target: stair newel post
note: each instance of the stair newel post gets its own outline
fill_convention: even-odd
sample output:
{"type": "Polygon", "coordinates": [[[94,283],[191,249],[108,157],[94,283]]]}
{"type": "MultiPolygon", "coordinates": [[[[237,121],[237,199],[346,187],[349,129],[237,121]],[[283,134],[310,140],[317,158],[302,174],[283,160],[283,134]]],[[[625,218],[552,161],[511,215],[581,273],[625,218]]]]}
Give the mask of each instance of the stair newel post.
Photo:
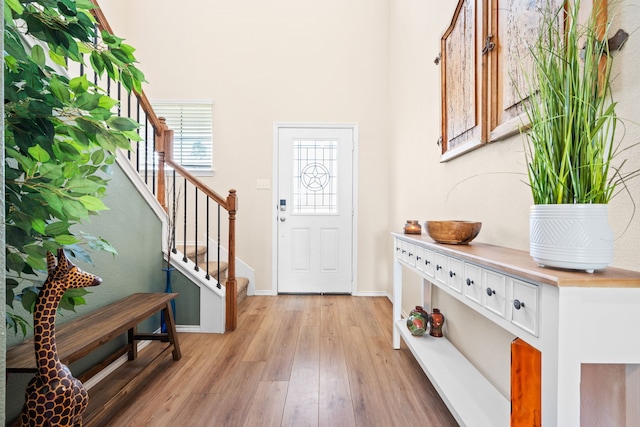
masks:
{"type": "Polygon", "coordinates": [[[237,326],[237,284],[235,272],[235,225],[237,206],[237,197],[235,189],[231,189],[227,198],[227,207],[229,214],[229,228],[228,235],[229,239],[228,252],[228,265],[226,287],[226,325],[225,329],[228,331],[234,331],[237,326]]]}

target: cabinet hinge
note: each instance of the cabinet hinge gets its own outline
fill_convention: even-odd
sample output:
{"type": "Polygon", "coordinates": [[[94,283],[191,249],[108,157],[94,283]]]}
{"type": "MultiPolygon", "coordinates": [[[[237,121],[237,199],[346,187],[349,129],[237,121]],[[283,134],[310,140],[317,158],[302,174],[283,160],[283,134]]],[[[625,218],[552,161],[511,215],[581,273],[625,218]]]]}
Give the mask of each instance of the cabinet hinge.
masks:
{"type": "Polygon", "coordinates": [[[495,48],[495,43],[490,40],[494,37],[492,36],[494,35],[490,34],[486,37],[485,42],[485,44],[483,49],[482,52],[483,55],[492,50],[495,48]]]}

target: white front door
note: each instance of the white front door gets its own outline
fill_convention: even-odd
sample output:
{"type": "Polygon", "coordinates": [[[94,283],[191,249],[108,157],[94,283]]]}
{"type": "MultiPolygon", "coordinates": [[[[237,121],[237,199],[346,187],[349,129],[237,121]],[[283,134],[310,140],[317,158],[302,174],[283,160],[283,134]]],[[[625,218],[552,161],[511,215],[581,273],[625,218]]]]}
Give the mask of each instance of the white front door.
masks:
{"type": "Polygon", "coordinates": [[[276,217],[277,239],[277,292],[282,293],[352,293],[354,197],[353,184],[354,127],[277,127],[278,154],[277,159],[276,217]]]}

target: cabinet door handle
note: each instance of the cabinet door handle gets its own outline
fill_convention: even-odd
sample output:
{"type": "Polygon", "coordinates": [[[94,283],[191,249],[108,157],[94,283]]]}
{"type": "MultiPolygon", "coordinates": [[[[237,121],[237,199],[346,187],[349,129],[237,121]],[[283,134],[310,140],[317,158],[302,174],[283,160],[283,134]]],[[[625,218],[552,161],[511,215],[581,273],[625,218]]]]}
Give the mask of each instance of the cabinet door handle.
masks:
{"type": "Polygon", "coordinates": [[[451,271],[449,271],[449,275],[450,277],[454,277],[456,274],[455,272],[451,271]]]}
{"type": "Polygon", "coordinates": [[[492,288],[487,288],[486,291],[487,295],[490,296],[495,295],[495,290],[490,289],[492,288]]]}
{"type": "Polygon", "coordinates": [[[525,303],[520,301],[517,299],[513,302],[515,310],[520,310],[520,308],[524,308],[525,307],[525,303]]]}
{"type": "Polygon", "coordinates": [[[470,285],[474,284],[474,281],[469,278],[467,278],[466,281],[467,286],[472,286],[470,285]]]}

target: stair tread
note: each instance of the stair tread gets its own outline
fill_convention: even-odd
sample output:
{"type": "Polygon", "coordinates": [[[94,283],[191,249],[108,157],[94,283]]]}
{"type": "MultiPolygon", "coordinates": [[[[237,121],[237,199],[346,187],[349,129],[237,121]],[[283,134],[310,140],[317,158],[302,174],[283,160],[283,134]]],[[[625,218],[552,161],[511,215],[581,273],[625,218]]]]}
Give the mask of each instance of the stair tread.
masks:
{"type": "MultiPolygon", "coordinates": [[[[204,246],[191,246],[186,248],[185,257],[192,260],[196,259],[196,253],[198,261],[197,265],[204,269],[206,265],[206,269],[211,277],[217,278],[218,274],[220,275],[219,280],[221,284],[224,284],[226,280],[226,272],[228,268],[228,262],[224,261],[219,262],[215,261],[210,261],[206,264],[206,247],[204,246]]],[[[249,279],[245,277],[236,277],[236,288],[238,296],[237,303],[240,304],[247,296],[248,287],[249,283],[249,279]]]]}
{"type": "Polygon", "coordinates": [[[241,289],[245,289],[248,287],[249,283],[249,279],[245,277],[238,277],[236,278],[237,284],[237,290],[240,291],[241,289]]]}

